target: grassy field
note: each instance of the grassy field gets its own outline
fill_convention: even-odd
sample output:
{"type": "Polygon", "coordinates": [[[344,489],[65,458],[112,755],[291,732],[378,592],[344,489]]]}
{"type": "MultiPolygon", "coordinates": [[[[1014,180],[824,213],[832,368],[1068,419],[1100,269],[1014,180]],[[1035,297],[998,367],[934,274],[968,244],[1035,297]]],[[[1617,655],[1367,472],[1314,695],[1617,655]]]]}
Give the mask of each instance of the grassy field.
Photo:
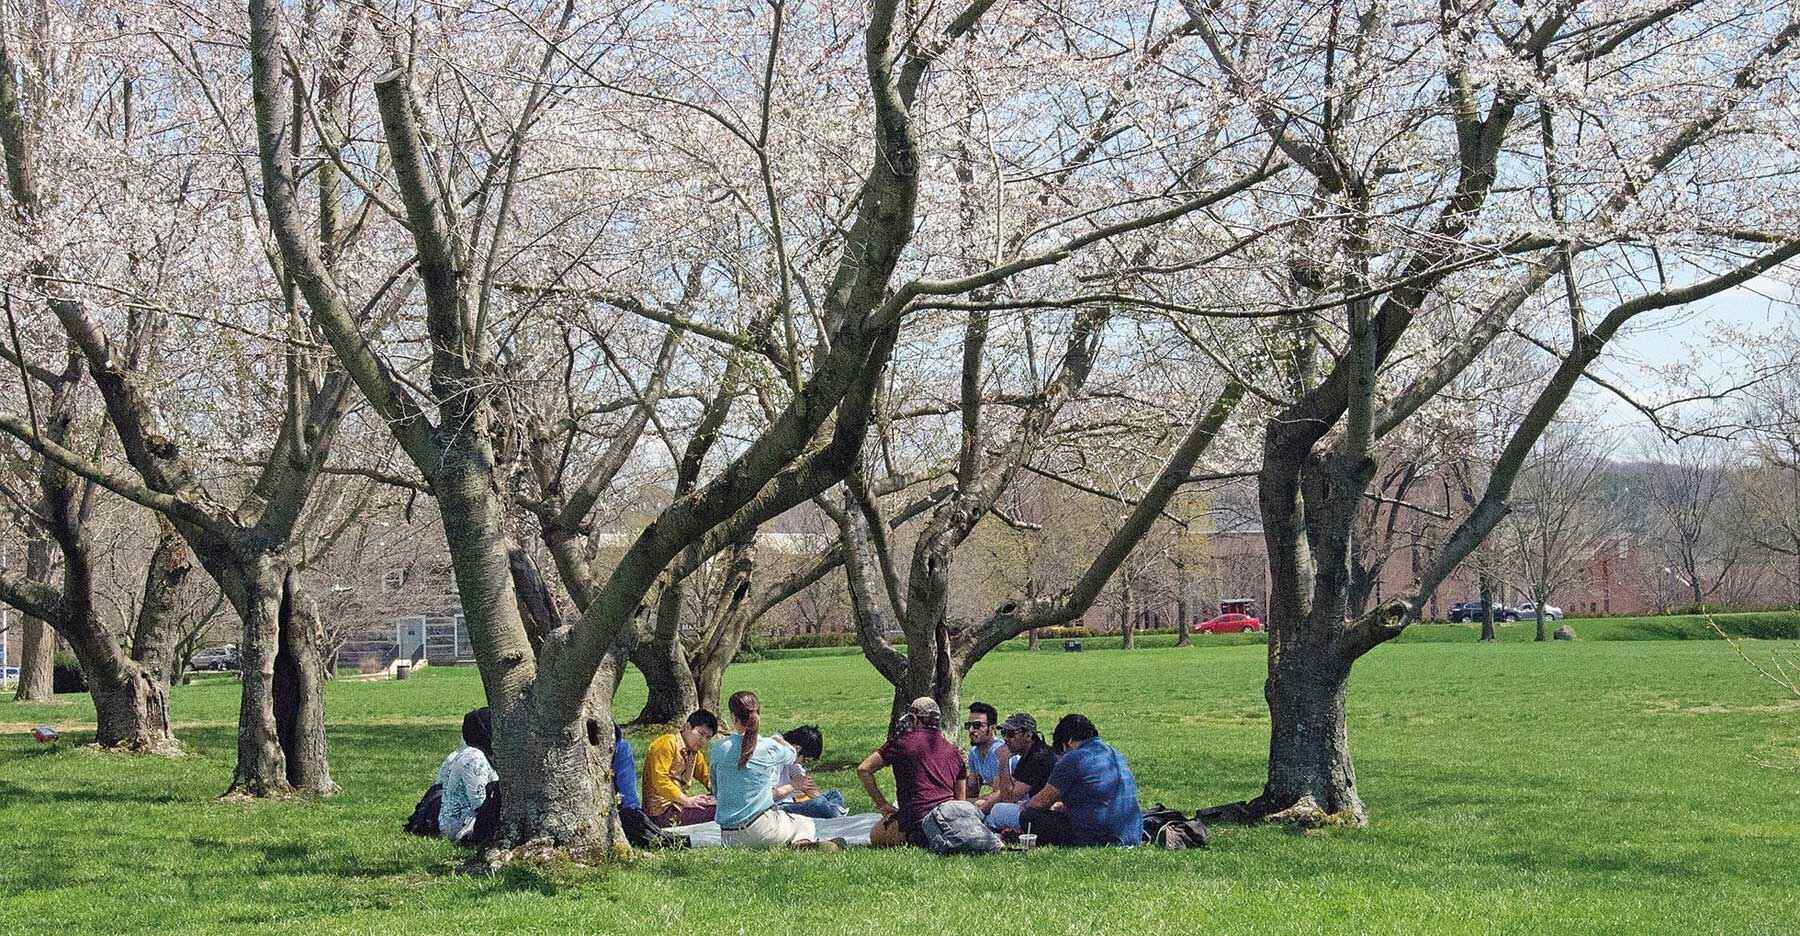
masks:
{"type": "MultiPolygon", "coordinates": [[[[991,933],[1793,933],[1800,930],[1800,770],[1800,706],[1760,680],[1720,641],[1471,644],[1418,639],[1379,649],[1357,667],[1349,726],[1371,827],[1303,837],[1272,829],[1221,829],[1210,851],[1113,850],[941,859],[918,853],[762,854],[712,851],[653,855],[609,871],[516,870],[489,880],[455,875],[456,848],[400,834],[400,825],[455,737],[461,713],[480,699],[472,669],[429,669],[408,682],[335,682],[328,698],[334,771],[346,792],[329,800],[230,805],[214,801],[230,777],[236,698],[235,684],[188,686],[175,694],[177,730],[193,755],[178,760],[136,759],[84,750],[85,696],[48,706],[0,706],[0,932],[409,933],[413,932],[822,933],[981,931],[991,933]],[[70,731],[59,749],[34,746],[24,728],[45,720],[70,731]]],[[[1082,710],[1131,758],[1145,797],[1189,809],[1250,795],[1259,786],[1267,740],[1262,647],[1210,639],[1193,648],[996,655],[973,673],[967,695],[1040,717],[1082,710]]],[[[726,687],[758,689],[769,724],[819,721],[826,731],[826,781],[866,807],[849,767],[880,740],[887,688],[860,658],[825,656],[744,664],[730,670],[726,687]]],[[[634,712],[643,690],[633,679],[620,706],[634,712]]]]}

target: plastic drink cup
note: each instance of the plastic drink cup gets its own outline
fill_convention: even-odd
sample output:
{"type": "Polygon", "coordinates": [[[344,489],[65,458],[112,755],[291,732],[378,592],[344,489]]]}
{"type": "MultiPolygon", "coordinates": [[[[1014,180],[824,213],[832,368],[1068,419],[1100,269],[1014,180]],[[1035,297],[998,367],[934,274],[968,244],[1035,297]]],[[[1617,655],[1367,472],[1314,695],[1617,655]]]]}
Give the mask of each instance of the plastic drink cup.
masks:
{"type": "Polygon", "coordinates": [[[1035,848],[1037,843],[1037,836],[1032,833],[1023,833],[1018,838],[1018,842],[1022,849],[1027,850],[1031,850],[1035,848]]]}

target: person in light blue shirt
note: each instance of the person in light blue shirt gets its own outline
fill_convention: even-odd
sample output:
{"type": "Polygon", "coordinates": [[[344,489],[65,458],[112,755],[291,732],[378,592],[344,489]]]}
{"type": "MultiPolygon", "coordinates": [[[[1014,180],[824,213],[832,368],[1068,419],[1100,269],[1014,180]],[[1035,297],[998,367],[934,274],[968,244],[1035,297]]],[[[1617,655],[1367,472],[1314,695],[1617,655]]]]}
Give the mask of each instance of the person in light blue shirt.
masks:
{"type": "Polygon", "coordinates": [[[967,763],[969,778],[968,799],[979,799],[984,790],[991,791],[1009,785],[1010,753],[1005,742],[994,734],[999,722],[998,710],[989,703],[977,701],[968,706],[969,717],[964,726],[969,736],[967,763]]]}
{"type": "Polygon", "coordinates": [[[791,746],[760,733],[760,703],[754,693],[742,690],[729,698],[728,707],[739,732],[712,740],[709,751],[718,823],[723,844],[730,847],[773,848],[783,846],[810,847],[817,838],[813,819],[773,808],[772,789],[783,768],[794,763],[798,757],[791,746]]]}
{"type": "Polygon", "coordinates": [[[467,713],[462,728],[462,744],[446,758],[437,774],[436,782],[442,785],[442,798],[438,819],[439,832],[442,837],[461,843],[468,840],[475,827],[477,813],[487,799],[489,784],[500,779],[491,764],[492,711],[485,707],[467,713]]]}

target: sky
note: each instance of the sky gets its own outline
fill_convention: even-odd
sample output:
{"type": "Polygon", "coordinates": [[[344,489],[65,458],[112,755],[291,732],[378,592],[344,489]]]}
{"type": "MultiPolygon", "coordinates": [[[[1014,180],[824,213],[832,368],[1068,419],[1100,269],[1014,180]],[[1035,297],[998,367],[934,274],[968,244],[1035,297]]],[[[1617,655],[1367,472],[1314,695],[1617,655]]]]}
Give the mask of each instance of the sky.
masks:
{"type": "MultiPolygon", "coordinates": [[[[1678,380],[1715,388],[1732,387],[1750,374],[1739,335],[1769,336],[1781,329],[1793,330],[1800,320],[1794,287],[1772,279],[1760,278],[1686,310],[1641,316],[1610,343],[1602,374],[1645,403],[1658,403],[1688,395],[1689,391],[1676,385],[1678,380]]],[[[1618,433],[1622,441],[1631,444],[1658,437],[1646,418],[1616,395],[1585,381],[1570,406],[1592,408],[1604,425],[1618,433]]],[[[1701,403],[1684,406],[1682,412],[1698,415],[1708,404],[1701,403]]]]}

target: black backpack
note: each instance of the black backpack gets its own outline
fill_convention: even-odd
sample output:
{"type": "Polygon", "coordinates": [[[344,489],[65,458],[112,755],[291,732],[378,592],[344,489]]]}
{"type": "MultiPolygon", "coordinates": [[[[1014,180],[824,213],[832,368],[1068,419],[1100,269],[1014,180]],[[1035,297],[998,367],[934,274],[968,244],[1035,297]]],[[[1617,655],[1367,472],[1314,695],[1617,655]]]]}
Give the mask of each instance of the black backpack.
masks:
{"type": "Polygon", "coordinates": [[[1197,814],[1192,820],[1178,810],[1168,808],[1161,803],[1157,803],[1144,813],[1143,828],[1146,842],[1155,847],[1170,849],[1204,848],[1210,843],[1209,829],[1197,814]]]}
{"type": "Polygon", "coordinates": [[[655,825],[641,809],[619,806],[618,811],[620,822],[629,844],[633,847],[647,849],[678,849],[691,847],[691,840],[685,835],[668,832],[655,825]]]}
{"type": "Polygon", "coordinates": [[[404,832],[423,837],[439,837],[438,818],[442,804],[443,788],[442,783],[434,783],[421,798],[404,827],[404,832]]]}
{"type": "Polygon", "coordinates": [[[492,840],[498,830],[502,804],[501,795],[501,784],[497,781],[493,781],[486,785],[484,803],[476,809],[474,826],[463,844],[479,844],[492,840]]]}
{"type": "Polygon", "coordinates": [[[1150,840],[1152,846],[1172,850],[1206,848],[1210,841],[1210,833],[1204,822],[1197,818],[1190,820],[1177,820],[1164,824],[1150,840]]]}

